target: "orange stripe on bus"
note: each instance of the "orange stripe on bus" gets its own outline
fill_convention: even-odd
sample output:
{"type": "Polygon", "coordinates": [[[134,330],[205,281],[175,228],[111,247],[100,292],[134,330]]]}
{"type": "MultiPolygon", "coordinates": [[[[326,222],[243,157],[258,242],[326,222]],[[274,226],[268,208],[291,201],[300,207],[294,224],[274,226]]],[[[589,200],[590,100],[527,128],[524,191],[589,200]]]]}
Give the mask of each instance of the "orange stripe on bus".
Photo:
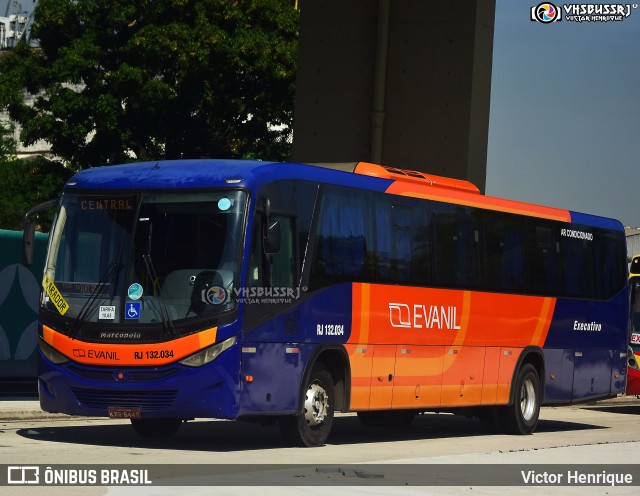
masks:
{"type": "Polygon", "coordinates": [[[531,341],[531,345],[542,347],[546,339],[549,330],[552,317],[555,307],[555,300],[550,298],[545,298],[541,310],[538,320],[538,322],[531,341]]]}
{"type": "Polygon", "coordinates": [[[153,366],[169,364],[186,357],[216,342],[217,327],[170,341],[160,343],[138,344],[88,343],[71,338],[43,325],[43,338],[45,342],[72,360],[82,364],[121,366],[153,366]]]}
{"type": "Polygon", "coordinates": [[[378,284],[354,283],[353,332],[346,346],[352,370],[352,410],[420,407],[506,404],[508,400],[516,363],[523,349],[528,346],[544,347],[555,307],[555,298],[421,287],[407,287],[378,284]]]}
{"type": "Polygon", "coordinates": [[[427,186],[400,181],[396,181],[387,188],[386,193],[456,204],[493,210],[508,213],[527,215],[558,221],[570,222],[570,212],[566,210],[486,196],[480,196],[465,192],[436,190],[427,186]]]}

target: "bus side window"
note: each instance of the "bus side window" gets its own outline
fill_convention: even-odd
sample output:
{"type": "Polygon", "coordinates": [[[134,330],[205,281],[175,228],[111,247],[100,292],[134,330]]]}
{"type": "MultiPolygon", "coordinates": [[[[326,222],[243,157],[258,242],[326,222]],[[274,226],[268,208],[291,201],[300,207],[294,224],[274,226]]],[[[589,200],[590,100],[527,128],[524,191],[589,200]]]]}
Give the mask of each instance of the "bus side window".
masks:
{"type": "Polygon", "coordinates": [[[603,299],[609,299],[624,287],[626,276],[626,255],[624,251],[625,242],[623,232],[595,232],[593,246],[595,265],[594,275],[595,277],[597,297],[603,299]]]}
{"type": "Polygon", "coordinates": [[[480,282],[479,257],[479,233],[475,209],[449,204],[433,204],[431,221],[434,247],[434,273],[436,286],[470,288],[478,287],[480,282]]]}
{"type": "MultiPolygon", "coordinates": [[[[591,298],[595,297],[594,258],[593,241],[590,239],[582,239],[564,236],[561,240],[561,245],[563,268],[563,282],[564,292],[567,296],[591,298]]],[[[577,227],[577,229],[589,232],[589,227],[577,227]]]]}
{"type": "Polygon", "coordinates": [[[372,238],[369,228],[368,203],[367,193],[346,188],[337,188],[333,191],[327,188],[323,197],[315,242],[310,285],[314,289],[337,283],[351,281],[371,281],[373,267],[369,255],[372,238]]]}
{"type": "Polygon", "coordinates": [[[254,224],[251,236],[251,245],[250,260],[247,281],[247,287],[260,287],[264,286],[263,281],[263,266],[264,258],[262,234],[262,216],[256,215],[254,219],[254,224]]]}
{"type": "Polygon", "coordinates": [[[512,215],[489,211],[482,212],[483,225],[484,283],[486,289],[500,291],[508,291],[525,292],[524,223],[522,219],[512,215]]]}
{"type": "Polygon", "coordinates": [[[426,285],[431,282],[431,247],[427,211],[422,201],[411,199],[390,197],[383,193],[375,202],[373,212],[375,233],[375,246],[368,246],[375,250],[369,253],[369,259],[373,262],[372,270],[376,277],[376,281],[395,284],[407,284],[426,285]]]}
{"type": "Polygon", "coordinates": [[[558,294],[562,293],[561,279],[560,252],[560,243],[558,238],[559,230],[556,225],[549,223],[545,223],[535,220],[530,223],[527,239],[528,259],[528,270],[530,286],[530,290],[535,294],[558,294]]]}
{"type": "Polygon", "coordinates": [[[282,215],[272,215],[272,219],[280,221],[281,230],[281,245],[278,253],[270,256],[269,266],[271,273],[271,287],[292,288],[294,284],[294,279],[296,275],[294,234],[295,230],[295,218],[282,215]]]}
{"type": "Polygon", "coordinates": [[[284,287],[289,288],[293,287],[296,275],[295,258],[295,219],[289,216],[279,215],[271,215],[271,218],[280,222],[281,230],[281,246],[278,253],[269,255],[264,253],[263,226],[264,219],[260,215],[256,215],[252,235],[252,244],[248,277],[248,287],[284,287]]]}

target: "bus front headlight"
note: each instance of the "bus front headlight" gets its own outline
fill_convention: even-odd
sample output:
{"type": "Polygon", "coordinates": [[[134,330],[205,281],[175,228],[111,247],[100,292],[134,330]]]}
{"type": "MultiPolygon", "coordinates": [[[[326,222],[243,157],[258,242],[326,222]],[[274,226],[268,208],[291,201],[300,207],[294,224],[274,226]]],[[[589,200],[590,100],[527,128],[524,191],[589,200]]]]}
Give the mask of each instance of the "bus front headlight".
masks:
{"type": "Polygon", "coordinates": [[[45,357],[54,364],[60,364],[68,362],[70,359],[49,345],[41,338],[39,341],[39,346],[40,350],[45,357]]]}
{"type": "Polygon", "coordinates": [[[211,362],[223,352],[235,344],[236,340],[236,336],[234,336],[202,350],[179,361],[181,364],[193,367],[199,367],[211,362]]]}

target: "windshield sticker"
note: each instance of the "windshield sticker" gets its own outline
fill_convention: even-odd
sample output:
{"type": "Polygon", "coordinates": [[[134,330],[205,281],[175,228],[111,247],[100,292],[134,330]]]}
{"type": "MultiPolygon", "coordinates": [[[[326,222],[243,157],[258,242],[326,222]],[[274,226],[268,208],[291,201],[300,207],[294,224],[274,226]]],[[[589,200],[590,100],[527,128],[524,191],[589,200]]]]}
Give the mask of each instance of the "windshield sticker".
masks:
{"type": "Polygon", "coordinates": [[[128,289],[128,297],[133,300],[138,300],[142,297],[143,293],[143,289],[141,285],[139,283],[135,283],[131,285],[130,285],[128,289]]]}
{"type": "Polygon", "coordinates": [[[233,204],[232,200],[229,199],[225,197],[225,198],[220,199],[218,202],[218,208],[222,211],[226,211],[230,209],[228,208],[231,208],[233,204]]]}
{"type": "Polygon", "coordinates": [[[126,307],[125,315],[125,319],[131,320],[132,319],[139,319],[141,311],[141,302],[127,302],[126,307]]]}
{"type": "Polygon", "coordinates": [[[44,289],[50,300],[54,305],[61,315],[64,315],[69,308],[69,305],[64,298],[56,286],[53,280],[46,274],[44,276],[43,285],[44,289]]]}
{"type": "Polygon", "coordinates": [[[115,311],[116,307],[114,306],[100,306],[98,318],[102,320],[114,320],[115,318],[115,311]]]}

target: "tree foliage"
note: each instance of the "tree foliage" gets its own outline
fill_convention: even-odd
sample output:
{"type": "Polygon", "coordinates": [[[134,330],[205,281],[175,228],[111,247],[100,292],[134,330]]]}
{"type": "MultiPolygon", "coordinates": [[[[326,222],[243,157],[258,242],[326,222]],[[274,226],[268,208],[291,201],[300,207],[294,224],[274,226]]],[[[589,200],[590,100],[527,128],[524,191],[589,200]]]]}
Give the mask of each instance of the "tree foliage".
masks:
{"type": "MultiPolygon", "coordinates": [[[[20,159],[15,156],[16,149],[11,128],[0,123],[0,191],[4,192],[0,197],[0,229],[22,230],[23,215],[27,210],[40,203],[59,196],[64,184],[73,172],[59,163],[40,157],[36,157],[29,159],[20,159]]],[[[52,212],[46,212],[38,215],[37,221],[39,230],[48,231],[51,222],[52,212]]]]}
{"type": "Polygon", "coordinates": [[[22,43],[0,59],[0,103],[21,126],[21,140],[26,146],[42,139],[50,143],[54,154],[82,168],[92,166],[137,160],[194,157],[251,157],[279,160],[286,159],[290,149],[289,135],[292,122],[298,18],[291,0],[40,0],[35,10],[32,36],[40,42],[38,49],[22,43]]]}

